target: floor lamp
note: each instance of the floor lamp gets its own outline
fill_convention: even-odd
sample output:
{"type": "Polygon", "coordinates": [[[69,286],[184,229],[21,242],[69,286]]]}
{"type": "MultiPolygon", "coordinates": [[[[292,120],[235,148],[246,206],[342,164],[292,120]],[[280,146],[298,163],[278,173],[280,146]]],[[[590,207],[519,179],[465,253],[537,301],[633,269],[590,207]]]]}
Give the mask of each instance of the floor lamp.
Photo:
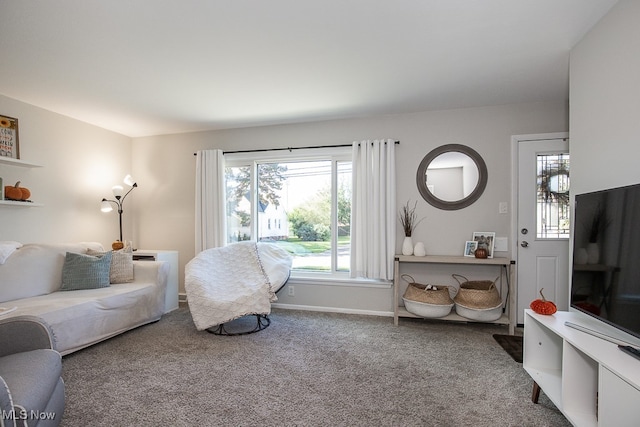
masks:
{"type": "Polygon", "coordinates": [[[112,190],[115,200],[103,198],[101,204],[101,212],[111,212],[113,208],[112,204],[117,207],[119,218],[119,240],[112,243],[112,249],[116,250],[124,248],[122,226],[123,203],[128,194],[135,188],[137,187],[137,183],[133,179],[130,174],[123,179],[125,184],[131,188],[124,194],[124,188],[120,185],[113,186],[112,190]]]}

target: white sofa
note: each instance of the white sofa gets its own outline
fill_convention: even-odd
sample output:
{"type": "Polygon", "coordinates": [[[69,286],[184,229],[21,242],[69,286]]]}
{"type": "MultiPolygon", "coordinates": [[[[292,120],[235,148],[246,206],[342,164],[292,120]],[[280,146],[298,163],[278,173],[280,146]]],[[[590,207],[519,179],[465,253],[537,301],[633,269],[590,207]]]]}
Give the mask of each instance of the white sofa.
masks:
{"type": "Polygon", "coordinates": [[[0,266],[0,312],[0,318],[24,315],[32,315],[42,318],[51,328],[55,338],[57,350],[63,355],[68,354],[142,325],[159,320],[164,312],[164,302],[170,265],[161,261],[133,261],[133,282],[113,284],[102,288],[75,290],[61,290],[66,252],[86,254],[88,250],[103,251],[103,247],[98,243],[77,243],[73,244],[25,244],[11,253],[0,266]]]}

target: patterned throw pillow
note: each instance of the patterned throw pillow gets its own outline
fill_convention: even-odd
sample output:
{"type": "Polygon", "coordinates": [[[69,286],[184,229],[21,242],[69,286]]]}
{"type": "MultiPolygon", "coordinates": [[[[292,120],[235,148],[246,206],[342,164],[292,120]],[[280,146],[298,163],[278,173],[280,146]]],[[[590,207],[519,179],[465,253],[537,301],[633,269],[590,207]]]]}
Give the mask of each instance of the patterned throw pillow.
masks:
{"type": "Polygon", "coordinates": [[[101,257],[96,257],[88,255],[66,252],[62,273],[62,284],[61,291],[102,288],[110,286],[109,273],[111,262],[111,254],[109,253],[101,257]]]}
{"type": "Polygon", "coordinates": [[[87,254],[89,255],[101,257],[107,253],[111,253],[112,257],[110,271],[110,283],[113,284],[134,282],[134,272],[132,252],[131,246],[128,246],[120,250],[105,252],[95,251],[97,250],[88,249],[87,254]]]}

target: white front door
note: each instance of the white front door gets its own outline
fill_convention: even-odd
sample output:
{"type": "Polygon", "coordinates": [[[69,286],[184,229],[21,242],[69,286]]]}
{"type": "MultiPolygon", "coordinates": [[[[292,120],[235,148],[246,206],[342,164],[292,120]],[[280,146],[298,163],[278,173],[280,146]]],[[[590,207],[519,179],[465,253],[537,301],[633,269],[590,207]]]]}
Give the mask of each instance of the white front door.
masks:
{"type": "Polygon", "coordinates": [[[540,298],[539,292],[543,288],[545,298],[554,302],[560,310],[568,310],[569,290],[569,146],[568,137],[530,136],[514,137],[514,147],[517,151],[517,213],[516,217],[517,281],[517,324],[524,323],[524,311],[534,299],[540,298]]]}

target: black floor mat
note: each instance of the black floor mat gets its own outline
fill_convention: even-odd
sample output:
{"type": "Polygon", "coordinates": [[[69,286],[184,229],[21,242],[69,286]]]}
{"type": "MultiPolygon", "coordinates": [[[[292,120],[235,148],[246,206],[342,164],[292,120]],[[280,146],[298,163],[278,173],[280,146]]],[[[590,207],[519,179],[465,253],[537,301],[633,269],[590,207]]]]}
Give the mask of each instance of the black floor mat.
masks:
{"type": "Polygon", "coordinates": [[[500,345],[516,362],[521,363],[523,362],[523,336],[493,334],[493,337],[500,345]]]}

